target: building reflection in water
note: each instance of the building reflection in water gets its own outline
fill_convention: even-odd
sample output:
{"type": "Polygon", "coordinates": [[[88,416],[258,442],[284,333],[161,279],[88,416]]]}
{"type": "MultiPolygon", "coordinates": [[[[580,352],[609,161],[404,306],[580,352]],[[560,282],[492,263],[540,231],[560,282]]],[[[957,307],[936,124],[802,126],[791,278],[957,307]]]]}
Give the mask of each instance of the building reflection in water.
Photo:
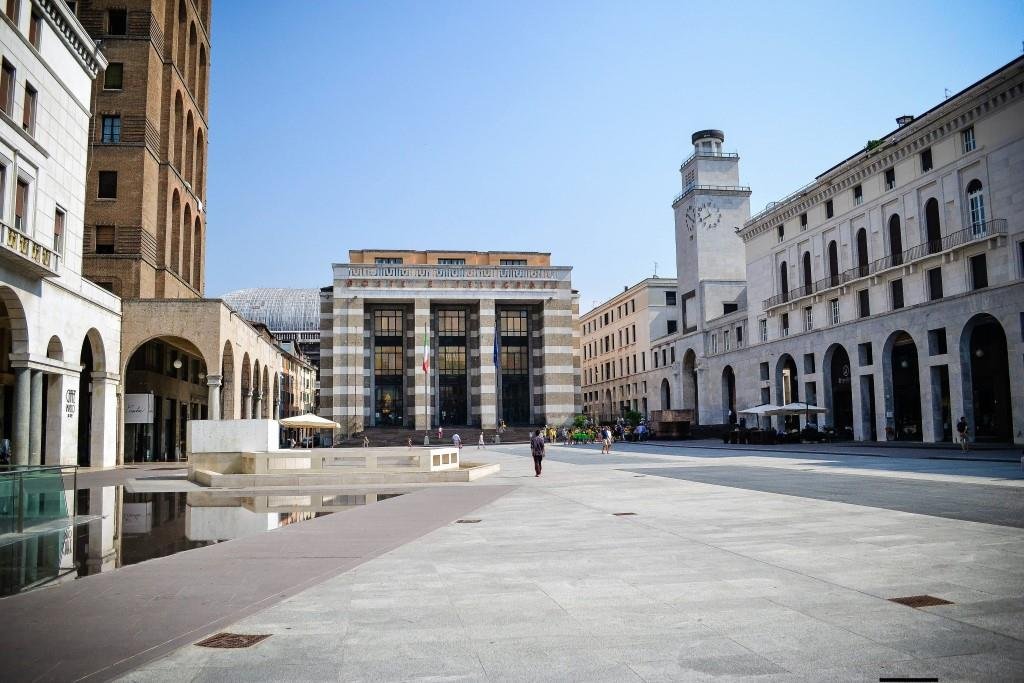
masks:
{"type": "Polygon", "coordinates": [[[235,496],[205,492],[130,492],[119,486],[78,490],[77,517],[82,523],[0,545],[0,595],[9,595],[42,586],[108,571],[121,567],[277,528],[402,495],[402,491],[369,491],[288,495],[235,496]]]}

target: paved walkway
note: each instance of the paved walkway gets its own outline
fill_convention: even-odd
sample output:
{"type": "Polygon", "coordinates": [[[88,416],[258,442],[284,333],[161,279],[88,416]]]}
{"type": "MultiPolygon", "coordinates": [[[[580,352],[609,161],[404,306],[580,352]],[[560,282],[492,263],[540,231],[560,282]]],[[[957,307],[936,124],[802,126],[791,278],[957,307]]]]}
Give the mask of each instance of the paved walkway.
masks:
{"type": "MultiPolygon", "coordinates": [[[[643,469],[755,464],[796,472],[800,467],[828,467],[833,457],[782,462],[745,453],[738,457],[616,453],[613,460],[579,449],[552,447],[542,478],[536,479],[524,446],[488,450],[486,458],[502,462],[502,474],[484,480],[485,485],[510,484],[517,488],[472,512],[478,524],[448,524],[227,626],[232,632],[272,634],[248,650],[213,650],[187,645],[125,676],[128,681],[516,680],[649,681],[755,677],[759,680],[876,680],[886,676],[930,676],[945,680],[1011,680],[1024,678],[1024,531],[1016,528],[645,474],[643,469]],[[954,604],[916,609],[889,602],[891,597],[933,594],[954,604]]],[[[1021,496],[1021,488],[1000,463],[971,463],[971,476],[904,468],[874,470],[863,464],[842,464],[843,476],[875,488],[918,481],[998,483],[1007,496],[1021,496]]],[[[161,620],[175,616],[151,604],[161,620]]]]}

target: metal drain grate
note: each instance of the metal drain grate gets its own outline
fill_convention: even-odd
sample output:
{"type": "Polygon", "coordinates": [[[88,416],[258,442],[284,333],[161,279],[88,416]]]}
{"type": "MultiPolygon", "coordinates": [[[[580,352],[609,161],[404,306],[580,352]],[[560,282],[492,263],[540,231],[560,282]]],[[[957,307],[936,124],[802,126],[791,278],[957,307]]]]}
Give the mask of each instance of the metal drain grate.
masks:
{"type": "Polygon", "coordinates": [[[611,513],[615,516],[634,516],[637,514],[634,512],[620,512],[616,513],[611,513]]]}
{"type": "Polygon", "coordinates": [[[222,632],[196,643],[197,646],[212,648],[247,648],[269,637],[271,634],[239,634],[222,632]]]}
{"type": "Polygon", "coordinates": [[[934,596],[926,595],[911,596],[895,598],[891,598],[890,601],[907,606],[915,608],[954,604],[951,602],[934,596]]]}
{"type": "Polygon", "coordinates": [[[481,520],[479,519],[460,519],[455,522],[461,524],[473,524],[481,522],[481,520]]]}

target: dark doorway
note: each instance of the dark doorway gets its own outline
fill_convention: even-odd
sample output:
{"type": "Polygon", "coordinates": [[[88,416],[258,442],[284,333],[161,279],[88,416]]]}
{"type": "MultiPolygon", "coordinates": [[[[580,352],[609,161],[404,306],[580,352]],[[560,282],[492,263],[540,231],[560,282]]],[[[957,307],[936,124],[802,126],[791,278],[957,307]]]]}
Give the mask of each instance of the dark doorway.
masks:
{"type": "Polygon", "coordinates": [[[379,426],[401,426],[403,422],[404,411],[403,394],[403,388],[401,382],[381,382],[379,377],[375,389],[375,423],[379,426]]]}
{"type": "Polygon", "coordinates": [[[812,279],[811,256],[809,252],[804,252],[802,263],[803,271],[803,278],[804,294],[807,295],[812,293],[812,289],[813,283],[812,279]]]}
{"type": "Polygon", "coordinates": [[[969,344],[974,438],[979,441],[1010,442],[1012,437],[1011,397],[1006,336],[1001,325],[995,320],[985,316],[989,320],[973,326],[969,344]]]}
{"type": "MultiPolygon", "coordinates": [[[[531,422],[530,399],[529,313],[526,308],[517,309],[499,309],[500,343],[501,398],[501,408],[502,418],[510,425],[527,425],[531,422]]],[[[608,410],[613,409],[609,401],[608,410]]]]}
{"type": "Polygon", "coordinates": [[[829,242],[828,251],[830,286],[837,286],[839,283],[839,276],[838,253],[837,244],[834,240],[829,242]]]}
{"type": "Polygon", "coordinates": [[[734,371],[731,366],[727,366],[723,369],[722,386],[723,422],[734,424],[736,421],[736,383],[734,371]]]}
{"type": "Polygon", "coordinates": [[[788,301],[789,296],[788,277],[788,268],[787,264],[784,260],[780,265],[780,294],[782,295],[783,301],[788,301]]]}
{"type": "Polygon", "coordinates": [[[454,381],[442,379],[440,386],[440,416],[442,425],[467,425],[467,395],[465,379],[463,376],[460,381],[454,381]]]}
{"type": "Polygon", "coordinates": [[[92,374],[94,370],[94,359],[91,345],[87,337],[83,342],[81,350],[80,361],[82,368],[80,376],[77,401],[78,405],[78,466],[90,466],[92,413],[92,374]]]}
{"type": "Polygon", "coordinates": [[[661,383],[661,410],[671,410],[671,392],[669,383],[667,379],[663,379],[661,383]]]}
{"type": "MultiPolygon", "coordinates": [[[[783,354],[779,361],[777,373],[777,384],[779,401],[782,405],[799,401],[799,385],[797,367],[793,358],[788,354],[783,354]]],[[[784,427],[787,431],[799,429],[799,416],[793,415],[786,415],[783,421],[784,427]]]]}
{"type": "Polygon", "coordinates": [[[916,346],[912,338],[906,333],[899,333],[893,342],[891,354],[891,365],[894,439],[908,441],[922,441],[921,403],[918,358],[916,346]]]}
{"type": "Polygon", "coordinates": [[[851,366],[848,354],[842,346],[836,345],[832,353],[828,368],[831,397],[832,425],[837,434],[845,438],[852,438],[853,419],[852,398],[852,377],[851,366]]]}
{"type": "Polygon", "coordinates": [[[857,254],[858,276],[867,276],[869,269],[867,234],[865,229],[861,228],[857,233],[856,239],[857,245],[857,254]]]}
{"type": "Polygon", "coordinates": [[[890,251],[892,265],[899,265],[903,263],[902,256],[903,249],[900,222],[898,214],[893,214],[890,219],[888,227],[890,251]]]}
{"type": "Polygon", "coordinates": [[[936,199],[932,198],[927,201],[925,207],[925,219],[927,236],[928,252],[933,253],[941,250],[941,246],[942,238],[938,203],[936,199]]]}

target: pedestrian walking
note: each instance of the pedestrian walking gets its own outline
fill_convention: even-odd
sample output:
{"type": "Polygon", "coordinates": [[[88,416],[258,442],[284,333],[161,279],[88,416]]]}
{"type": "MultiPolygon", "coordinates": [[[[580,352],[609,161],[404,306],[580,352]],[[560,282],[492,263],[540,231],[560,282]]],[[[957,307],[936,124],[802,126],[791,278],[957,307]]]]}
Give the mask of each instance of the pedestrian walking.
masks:
{"type": "Polygon", "coordinates": [[[606,427],[602,427],[601,431],[602,441],[602,449],[601,453],[606,454],[610,453],[611,443],[611,435],[610,430],[606,427]]]}
{"type": "Polygon", "coordinates": [[[443,439],[443,435],[444,431],[442,426],[439,426],[437,430],[437,438],[439,442],[443,439]]]}
{"type": "Polygon", "coordinates": [[[483,449],[485,445],[485,439],[483,431],[481,431],[481,432],[478,439],[478,450],[483,449]]]}
{"type": "Polygon", "coordinates": [[[957,424],[958,439],[964,452],[968,450],[968,425],[965,417],[961,416],[957,424]]]}
{"type": "Polygon", "coordinates": [[[457,433],[455,433],[452,438],[453,445],[461,452],[462,444],[461,436],[457,433]]]}
{"type": "Polygon", "coordinates": [[[535,477],[540,477],[542,469],[542,462],[545,451],[545,442],[540,429],[538,429],[535,434],[530,443],[535,466],[535,477]]]}
{"type": "Polygon", "coordinates": [[[363,443],[363,447],[369,447],[370,445],[370,441],[368,437],[364,435],[363,443]]]}
{"type": "Polygon", "coordinates": [[[412,450],[413,446],[411,437],[410,436],[407,440],[407,442],[408,450],[412,450]]]}

